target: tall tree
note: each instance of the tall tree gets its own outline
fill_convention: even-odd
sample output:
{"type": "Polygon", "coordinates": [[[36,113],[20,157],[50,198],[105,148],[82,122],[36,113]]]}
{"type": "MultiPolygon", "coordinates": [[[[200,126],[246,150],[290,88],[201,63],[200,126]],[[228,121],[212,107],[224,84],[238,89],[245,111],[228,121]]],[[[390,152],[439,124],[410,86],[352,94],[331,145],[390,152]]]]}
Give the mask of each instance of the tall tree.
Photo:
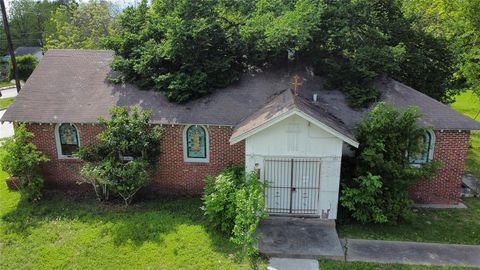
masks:
{"type": "Polygon", "coordinates": [[[237,78],[239,73],[244,71],[249,65],[270,62],[287,55],[287,49],[300,50],[310,41],[310,28],[315,26],[314,21],[318,19],[321,5],[319,0],[282,1],[243,1],[225,0],[191,1],[184,0],[178,1],[156,0],[149,7],[146,0],[136,8],[132,7],[125,9],[120,19],[120,31],[118,35],[109,39],[108,47],[116,51],[116,58],[113,64],[114,69],[123,72],[123,79],[148,88],[164,91],[169,99],[181,103],[209,93],[212,89],[228,85],[237,78]]]}
{"type": "Polygon", "coordinates": [[[454,53],[456,60],[455,79],[458,87],[473,89],[480,97],[480,3],[476,0],[465,0],[461,1],[451,0],[406,0],[403,4],[404,12],[414,21],[415,26],[432,34],[433,36],[442,38],[447,40],[450,48],[454,53]]]}
{"type": "Polygon", "coordinates": [[[65,0],[53,1],[41,0],[43,1],[21,0],[14,0],[9,2],[9,15],[11,22],[11,30],[14,47],[23,46],[40,46],[42,47],[45,41],[44,38],[45,24],[49,19],[53,12],[60,6],[68,4],[70,1],[65,0]]]}
{"type": "Polygon", "coordinates": [[[104,48],[103,39],[111,35],[115,30],[115,18],[118,11],[117,7],[109,1],[101,0],[92,0],[88,2],[79,4],[75,3],[59,6],[54,13],[47,24],[46,43],[46,48],[72,48],[95,49],[104,48]]]}
{"type": "Polygon", "coordinates": [[[235,39],[228,36],[226,29],[222,27],[218,13],[215,9],[215,1],[194,1],[183,0],[179,1],[153,1],[151,8],[145,0],[136,8],[130,7],[125,10],[120,18],[121,32],[109,40],[109,47],[115,50],[116,58],[113,64],[114,68],[123,72],[126,80],[135,82],[142,87],[151,87],[165,91],[168,98],[180,102],[185,102],[190,99],[207,94],[212,87],[219,87],[227,85],[234,79],[240,70],[238,65],[241,55],[236,49],[235,39]]]}
{"type": "Polygon", "coordinates": [[[113,68],[123,73],[123,79],[141,86],[163,91],[170,100],[182,102],[207,94],[214,88],[227,85],[236,79],[239,73],[248,68],[278,63],[293,55],[298,60],[312,62],[316,72],[326,77],[330,86],[345,91],[352,107],[366,106],[380,96],[373,83],[379,76],[386,75],[393,77],[443,102],[449,102],[449,84],[452,78],[452,55],[442,38],[434,36],[420,29],[412,27],[411,21],[404,17],[399,0],[256,0],[237,1],[233,0],[183,1],[153,0],[150,7],[145,0],[139,7],[126,9],[121,16],[119,34],[109,39],[108,46],[116,52],[113,68]]]}

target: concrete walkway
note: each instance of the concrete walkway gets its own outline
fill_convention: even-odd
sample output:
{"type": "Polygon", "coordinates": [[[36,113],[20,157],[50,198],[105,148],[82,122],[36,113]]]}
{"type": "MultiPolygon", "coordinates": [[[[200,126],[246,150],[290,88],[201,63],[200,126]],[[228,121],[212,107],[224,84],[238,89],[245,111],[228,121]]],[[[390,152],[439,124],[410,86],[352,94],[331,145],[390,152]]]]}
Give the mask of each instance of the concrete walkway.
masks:
{"type": "Polygon", "coordinates": [[[283,258],[279,258],[273,257],[269,259],[269,264],[267,268],[269,270],[318,270],[319,268],[319,264],[318,260],[314,259],[301,259],[283,258]]]}
{"type": "MultiPolygon", "coordinates": [[[[9,137],[13,136],[14,132],[13,124],[9,122],[3,122],[5,123],[0,123],[0,139],[9,137]]],[[[2,117],[6,110],[4,109],[5,110],[0,110],[0,118],[2,117]]]]}
{"type": "MultiPolygon", "coordinates": [[[[13,124],[9,122],[3,122],[5,123],[0,123],[0,139],[1,139],[13,136],[14,132],[13,124]]],[[[16,87],[5,87],[0,89],[2,95],[1,99],[12,97],[16,97],[17,95],[17,91],[16,87]]],[[[2,109],[4,110],[0,110],[0,118],[2,117],[6,110],[7,109],[2,109]]]]}
{"type": "Polygon", "coordinates": [[[17,90],[15,86],[12,87],[2,88],[1,87],[0,91],[2,95],[1,99],[2,98],[17,97],[17,90]]]}
{"type": "Polygon", "coordinates": [[[367,240],[348,239],[342,241],[346,250],[346,257],[347,261],[359,261],[385,263],[396,263],[405,264],[428,265],[463,266],[480,267],[480,246],[468,245],[439,244],[435,243],[404,242],[400,241],[389,241],[367,240]]]}
{"type": "Polygon", "coordinates": [[[260,223],[257,231],[260,237],[258,245],[260,252],[268,256],[286,258],[319,259],[317,258],[344,259],[344,253],[336,231],[334,222],[328,221],[323,221],[317,218],[300,218],[278,217],[269,217],[260,223]]]}

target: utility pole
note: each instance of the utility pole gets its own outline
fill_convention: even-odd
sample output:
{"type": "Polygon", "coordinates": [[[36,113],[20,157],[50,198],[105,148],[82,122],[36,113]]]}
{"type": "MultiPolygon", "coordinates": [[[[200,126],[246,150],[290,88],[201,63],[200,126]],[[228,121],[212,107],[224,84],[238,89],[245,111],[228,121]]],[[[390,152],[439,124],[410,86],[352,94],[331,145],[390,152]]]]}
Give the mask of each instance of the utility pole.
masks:
{"type": "Polygon", "coordinates": [[[35,13],[37,20],[37,24],[38,30],[40,34],[39,44],[42,49],[42,55],[43,53],[43,46],[44,48],[43,39],[43,34],[44,30],[42,26],[43,24],[41,22],[40,18],[41,12],[40,14],[39,6],[38,6],[40,2],[38,0],[36,7],[35,13]]]}
{"type": "Polygon", "coordinates": [[[3,23],[7,40],[8,48],[11,59],[15,80],[17,91],[18,92],[20,92],[21,88],[20,83],[18,76],[18,72],[16,60],[12,43],[9,25],[7,16],[5,6],[4,0],[0,0],[0,7],[3,20],[3,23]]]}

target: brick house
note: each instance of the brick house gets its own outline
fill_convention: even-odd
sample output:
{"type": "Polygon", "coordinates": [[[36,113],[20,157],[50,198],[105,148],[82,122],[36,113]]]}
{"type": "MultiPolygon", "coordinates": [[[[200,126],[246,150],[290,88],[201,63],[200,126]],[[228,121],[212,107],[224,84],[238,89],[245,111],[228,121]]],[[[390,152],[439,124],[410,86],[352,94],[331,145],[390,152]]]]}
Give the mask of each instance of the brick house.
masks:
{"type": "MultiPolygon", "coordinates": [[[[110,84],[107,79],[111,71],[109,65],[113,55],[111,51],[75,50],[53,50],[48,51],[1,120],[25,124],[34,135],[34,142],[40,150],[48,155],[51,160],[41,168],[48,187],[81,190],[79,184],[81,162],[73,157],[72,153],[83,145],[93,144],[102,127],[96,123],[99,116],[108,116],[108,109],[114,105],[135,106],[152,111],[152,125],[160,125],[165,129],[161,141],[160,161],[152,173],[153,180],[148,189],[159,193],[200,194],[203,190],[203,180],[207,175],[216,174],[227,165],[244,163],[247,171],[257,170],[263,180],[271,182],[265,193],[268,209],[271,214],[313,216],[329,219],[336,219],[342,157],[359,145],[351,133],[364,113],[370,109],[353,110],[347,104],[341,91],[328,91],[323,88],[324,79],[315,75],[307,68],[274,68],[255,74],[244,74],[239,81],[228,87],[183,105],[170,103],[160,92],[140,90],[131,85],[110,84]],[[294,73],[302,86],[297,91],[289,90],[294,73]]],[[[433,159],[443,161],[443,166],[433,181],[419,183],[411,192],[412,198],[419,203],[456,204],[460,202],[460,188],[468,146],[470,130],[480,129],[480,123],[458,113],[447,106],[395,80],[383,78],[376,81],[376,86],[381,92],[381,100],[401,108],[412,105],[418,106],[422,113],[420,124],[428,126],[430,130],[425,134],[426,150],[413,161],[418,165],[433,159]]]]}

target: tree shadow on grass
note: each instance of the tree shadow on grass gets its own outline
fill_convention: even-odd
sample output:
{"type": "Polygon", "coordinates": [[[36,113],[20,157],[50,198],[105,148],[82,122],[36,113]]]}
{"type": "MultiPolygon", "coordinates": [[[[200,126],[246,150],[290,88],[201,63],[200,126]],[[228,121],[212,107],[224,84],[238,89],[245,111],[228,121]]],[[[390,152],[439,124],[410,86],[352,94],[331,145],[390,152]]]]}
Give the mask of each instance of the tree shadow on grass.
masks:
{"type": "Polygon", "coordinates": [[[201,210],[201,200],[197,197],[164,197],[142,201],[128,207],[118,204],[103,204],[92,198],[77,199],[60,192],[55,192],[46,195],[42,201],[36,204],[20,201],[13,210],[1,216],[4,227],[4,234],[16,234],[24,238],[32,234],[35,230],[52,222],[78,223],[94,228],[101,227],[98,233],[102,236],[109,235],[112,239],[114,244],[118,246],[129,243],[139,246],[146,242],[161,244],[165,236],[171,233],[176,233],[180,226],[201,226],[209,236],[214,250],[225,253],[233,253],[235,249],[226,236],[212,229],[208,224],[201,210]]]}

